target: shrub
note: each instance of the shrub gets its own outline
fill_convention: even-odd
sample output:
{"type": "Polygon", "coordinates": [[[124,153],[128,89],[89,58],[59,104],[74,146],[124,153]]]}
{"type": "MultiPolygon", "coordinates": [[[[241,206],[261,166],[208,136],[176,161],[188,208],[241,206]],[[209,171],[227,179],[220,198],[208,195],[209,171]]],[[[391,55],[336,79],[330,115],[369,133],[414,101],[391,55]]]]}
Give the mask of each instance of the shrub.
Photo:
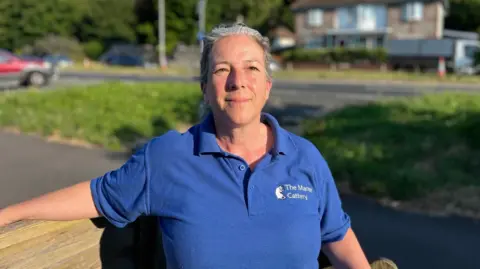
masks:
{"type": "Polygon", "coordinates": [[[386,53],[384,49],[376,49],[350,48],[317,49],[308,49],[298,48],[293,50],[283,52],[281,56],[285,61],[302,62],[310,62],[326,64],[335,63],[359,63],[366,62],[374,64],[386,63],[386,53]]]}
{"type": "Polygon", "coordinates": [[[75,60],[82,60],[84,56],[83,48],[79,42],[75,39],[52,35],[49,35],[41,39],[36,40],[31,47],[32,53],[35,55],[42,56],[50,54],[55,54],[66,55],[70,57],[75,60]]]}
{"type": "Polygon", "coordinates": [[[98,41],[89,41],[83,45],[83,48],[86,55],[88,57],[95,60],[99,58],[104,51],[104,47],[102,43],[98,41]]]}

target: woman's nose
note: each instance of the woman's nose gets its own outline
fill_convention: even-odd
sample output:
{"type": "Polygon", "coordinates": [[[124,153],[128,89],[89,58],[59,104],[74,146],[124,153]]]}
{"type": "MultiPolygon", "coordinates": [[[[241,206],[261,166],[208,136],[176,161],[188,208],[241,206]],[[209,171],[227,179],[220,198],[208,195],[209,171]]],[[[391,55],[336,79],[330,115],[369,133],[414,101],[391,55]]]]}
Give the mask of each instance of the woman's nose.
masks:
{"type": "Polygon", "coordinates": [[[230,90],[236,90],[244,87],[244,77],[241,70],[236,70],[232,68],[232,69],[228,76],[227,81],[227,89],[230,90]]]}

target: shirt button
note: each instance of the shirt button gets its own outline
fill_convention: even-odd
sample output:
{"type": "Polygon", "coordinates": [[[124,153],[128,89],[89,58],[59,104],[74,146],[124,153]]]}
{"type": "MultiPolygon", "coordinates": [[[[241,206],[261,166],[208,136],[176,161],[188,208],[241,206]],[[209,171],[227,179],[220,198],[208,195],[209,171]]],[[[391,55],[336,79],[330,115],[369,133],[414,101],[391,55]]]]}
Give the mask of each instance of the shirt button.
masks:
{"type": "Polygon", "coordinates": [[[242,165],[239,166],[239,168],[242,172],[243,171],[246,169],[246,166],[242,164],[242,165]]]}

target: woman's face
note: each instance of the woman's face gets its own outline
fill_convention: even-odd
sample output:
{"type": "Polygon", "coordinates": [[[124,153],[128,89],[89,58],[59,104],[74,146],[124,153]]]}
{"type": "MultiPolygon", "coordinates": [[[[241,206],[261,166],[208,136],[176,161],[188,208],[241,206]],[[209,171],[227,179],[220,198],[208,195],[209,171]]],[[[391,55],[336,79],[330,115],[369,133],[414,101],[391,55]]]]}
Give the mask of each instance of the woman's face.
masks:
{"type": "Polygon", "coordinates": [[[240,126],[248,124],[259,119],[262,110],[268,99],[272,84],[267,75],[264,57],[264,52],[261,46],[252,38],[246,35],[242,35],[238,34],[222,38],[214,44],[210,57],[209,76],[207,84],[202,86],[204,93],[204,99],[211,107],[214,114],[224,120],[235,126],[240,126]]]}

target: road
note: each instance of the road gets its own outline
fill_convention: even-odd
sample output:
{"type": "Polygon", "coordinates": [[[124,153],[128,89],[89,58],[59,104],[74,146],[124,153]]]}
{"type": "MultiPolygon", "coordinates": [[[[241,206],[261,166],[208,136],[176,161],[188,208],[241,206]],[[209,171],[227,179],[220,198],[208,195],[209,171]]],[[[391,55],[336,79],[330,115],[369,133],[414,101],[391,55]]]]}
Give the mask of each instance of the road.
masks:
{"type": "MultiPolygon", "coordinates": [[[[401,269],[450,268],[474,269],[480,267],[480,257],[478,253],[480,238],[480,223],[468,219],[431,217],[406,213],[383,207],[369,200],[352,196],[343,196],[344,209],[351,215],[353,226],[369,258],[386,257],[393,259],[401,269]]],[[[0,158],[0,208],[9,204],[17,202],[100,175],[121,165],[125,156],[111,153],[98,149],[87,149],[65,145],[50,143],[36,137],[0,132],[0,147],[2,151],[0,158]]],[[[289,87],[276,86],[267,109],[279,117],[282,123],[293,131],[299,118],[306,115],[320,114],[344,105],[372,100],[394,90],[385,87],[380,94],[374,91],[355,91],[344,88],[333,92],[326,87],[303,86],[296,84],[289,87]]],[[[73,78],[64,78],[59,83],[72,83],[73,78]]]]}
{"type": "MultiPolygon", "coordinates": [[[[388,81],[382,82],[366,82],[326,81],[314,81],[304,82],[274,79],[274,88],[288,90],[295,89],[305,91],[317,91],[336,93],[342,93],[359,94],[364,93],[368,94],[383,93],[389,96],[404,96],[426,92],[438,92],[455,90],[460,91],[476,92],[480,91],[480,85],[464,85],[444,83],[431,85],[410,83],[393,83],[388,81]]],[[[94,81],[100,81],[115,80],[135,82],[163,82],[168,81],[189,82],[198,81],[198,77],[172,76],[125,75],[113,74],[109,74],[78,72],[63,72],[61,75],[61,80],[94,81]]]]}

